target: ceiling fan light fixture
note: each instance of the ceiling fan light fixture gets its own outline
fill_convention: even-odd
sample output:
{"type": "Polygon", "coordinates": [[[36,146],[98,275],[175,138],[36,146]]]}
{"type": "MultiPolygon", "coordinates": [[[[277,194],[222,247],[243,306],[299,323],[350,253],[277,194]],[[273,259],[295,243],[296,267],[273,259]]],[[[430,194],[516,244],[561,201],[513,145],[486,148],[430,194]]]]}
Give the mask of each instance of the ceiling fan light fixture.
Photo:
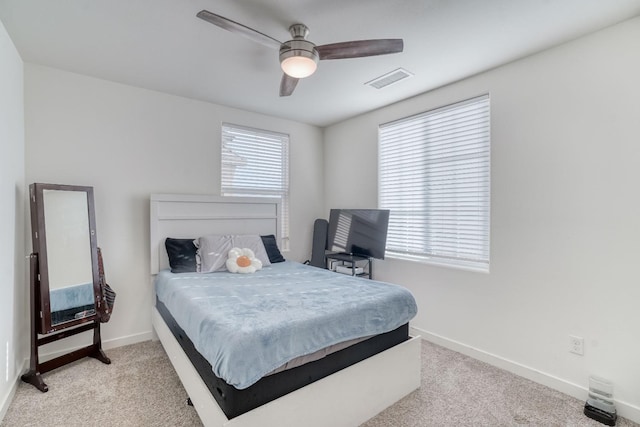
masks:
{"type": "Polygon", "coordinates": [[[295,78],[303,78],[311,76],[315,72],[317,68],[317,62],[312,59],[305,56],[293,56],[285,59],[281,62],[281,67],[284,72],[288,75],[295,78]]]}
{"type": "Polygon", "coordinates": [[[319,57],[314,44],[305,40],[292,40],[282,45],[280,52],[280,59],[282,71],[291,77],[298,78],[303,78],[311,76],[316,70],[319,57]]]}

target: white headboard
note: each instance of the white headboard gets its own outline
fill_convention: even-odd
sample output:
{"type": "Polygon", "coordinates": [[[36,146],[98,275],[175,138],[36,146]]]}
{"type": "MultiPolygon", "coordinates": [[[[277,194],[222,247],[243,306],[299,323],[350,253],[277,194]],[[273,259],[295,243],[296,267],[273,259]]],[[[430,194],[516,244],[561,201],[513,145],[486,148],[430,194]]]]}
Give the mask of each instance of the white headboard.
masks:
{"type": "Polygon", "coordinates": [[[195,238],[209,234],[274,234],[280,243],[280,199],[266,198],[228,197],[220,196],[196,195],[152,194],[150,200],[150,246],[151,274],[157,274],[160,270],[169,268],[168,259],[164,243],[167,237],[178,238],[195,238]]]}

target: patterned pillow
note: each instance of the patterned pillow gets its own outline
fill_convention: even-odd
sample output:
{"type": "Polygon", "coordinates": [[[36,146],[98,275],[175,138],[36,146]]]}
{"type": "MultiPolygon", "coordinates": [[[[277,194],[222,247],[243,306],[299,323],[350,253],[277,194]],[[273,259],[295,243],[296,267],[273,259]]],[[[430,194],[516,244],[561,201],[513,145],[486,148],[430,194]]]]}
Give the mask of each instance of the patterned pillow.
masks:
{"type": "Polygon", "coordinates": [[[197,249],[194,244],[192,239],[183,239],[167,238],[165,241],[165,247],[168,255],[171,272],[175,273],[194,272],[197,270],[196,263],[196,253],[197,249]]]}
{"type": "Polygon", "coordinates": [[[228,254],[228,258],[226,262],[226,267],[229,272],[247,274],[254,273],[262,268],[262,262],[256,258],[254,253],[251,249],[245,248],[237,248],[237,247],[230,250],[228,254]]]}

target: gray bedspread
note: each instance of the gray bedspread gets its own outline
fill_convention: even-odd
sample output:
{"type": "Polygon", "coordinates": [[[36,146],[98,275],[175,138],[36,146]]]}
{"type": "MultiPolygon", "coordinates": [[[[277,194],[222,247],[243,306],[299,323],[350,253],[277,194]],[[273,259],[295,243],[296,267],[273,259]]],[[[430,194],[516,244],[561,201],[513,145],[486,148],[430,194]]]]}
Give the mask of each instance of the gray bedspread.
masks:
{"type": "Polygon", "coordinates": [[[158,298],[170,311],[176,321],[189,337],[197,349],[211,364],[216,375],[238,389],[247,388],[268,373],[294,358],[312,353],[327,346],[348,340],[391,331],[408,322],[418,313],[416,303],[410,291],[396,285],[348,276],[293,262],[288,261],[266,267],[253,274],[233,274],[228,272],[175,274],[166,270],[158,273],[155,284],[158,298]]]}

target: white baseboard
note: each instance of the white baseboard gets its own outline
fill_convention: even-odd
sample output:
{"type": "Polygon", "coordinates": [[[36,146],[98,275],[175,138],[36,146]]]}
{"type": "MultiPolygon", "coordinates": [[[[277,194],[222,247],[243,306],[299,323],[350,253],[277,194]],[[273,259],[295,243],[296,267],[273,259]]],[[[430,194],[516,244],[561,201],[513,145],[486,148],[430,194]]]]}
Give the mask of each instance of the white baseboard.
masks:
{"type": "MultiPolygon", "coordinates": [[[[103,350],[107,350],[123,346],[151,340],[154,332],[150,331],[140,333],[117,338],[102,341],[102,346],[103,350]]],[[[68,353],[83,347],[84,345],[80,346],[76,346],[52,352],[40,354],[41,363],[43,362],[68,353]]]]}
{"type": "Polygon", "coordinates": [[[13,384],[11,388],[0,403],[0,423],[2,422],[15,395],[18,385],[20,382],[22,373],[27,370],[28,366],[28,360],[25,360],[22,367],[17,371],[18,373],[16,377],[13,381],[13,384]]]}
{"type": "MultiPolygon", "coordinates": [[[[578,385],[563,379],[502,357],[487,352],[462,343],[416,327],[410,327],[410,333],[413,335],[421,335],[423,339],[433,343],[476,359],[505,370],[517,375],[551,388],[581,400],[586,401],[588,392],[587,388],[578,385]]],[[[615,400],[616,408],[618,415],[640,424],[640,407],[634,405],[620,400],[615,400]]]]}
{"type": "MultiPolygon", "coordinates": [[[[152,340],[154,333],[150,331],[102,341],[102,346],[103,350],[107,350],[123,346],[137,343],[152,340]]],[[[60,350],[46,353],[40,353],[39,358],[41,363],[63,355],[84,347],[87,344],[80,346],[74,346],[60,350]]],[[[23,372],[27,371],[29,364],[29,357],[24,362],[23,372]]]]}
{"type": "Polygon", "coordinates": [[[155,335],[154,331],[148,331],[123,337],[121,337],[103,341],[102,346],[105,350],[146,341],[152,340],[155,335]]]}

